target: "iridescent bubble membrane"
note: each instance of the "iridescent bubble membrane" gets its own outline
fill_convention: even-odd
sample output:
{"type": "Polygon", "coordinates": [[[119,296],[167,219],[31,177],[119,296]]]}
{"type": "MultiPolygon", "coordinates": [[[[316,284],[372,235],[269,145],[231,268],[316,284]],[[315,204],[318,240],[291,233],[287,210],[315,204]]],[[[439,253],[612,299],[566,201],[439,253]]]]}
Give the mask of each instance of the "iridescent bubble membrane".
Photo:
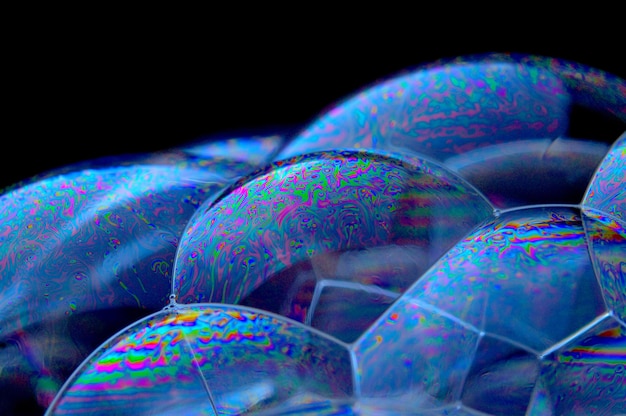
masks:
{"type": "Polygon", "coordinates": [[[535,386],[527,415],[534,416],[549,414],[578,414],[619,415],[626,414],[626,325],[607,317],[595,323],[574,339],[557,348],[540,362],[540,375],[535,386]]]}
{"type": "Polygon", "coordinates": [[[617,220],[626,223],[626,132],[618,138],[599,167],[589,185],[583,201],[583,206],[603,212],[617,220]]]}
{"type": "Polygon", "coordinates": [[[94,348],[120,329],[139,318],[160,309],[168,303],[175,250],[188,220],[205,199],[255,168],[254,164],[211,156],[210,149],[198,157],[182,148],[170,151],[118,159],[105,159],[63,168],[25,182],[0,196],[0,342],[0,407],[7,410],[35,402],[44,409],[65,379],[94,348]]]}
{"type": "Polygon", "coordinates": [[[592,261],[596,275],[603,290],[604,297],[608,307],[622,322],[626,322],[626,225],[600,212],[588,209],[583,209],[583,220],[592,261]]]}
{"type": "Polygon", "coordinates": [[[177,307],[157,313],[134,324],[97,349],[69,380],[48,410],[49,415],[174,414],[237,415],[248,414],[283,414],[285,408],[306,408],[310,410],[324,408],[340,408],[353,394],[350,352],[345,345],[311,328],[280,317],[245,307],[213,304],[196,304],[177,307]]]}
{"type": "Polygon", "coordinates": [[[588,189],[582,204],[583,208],[583,217],[590,247],[590,253],[598,278],[604,290],[605,299],[611,309],[622,322],[626,322],[626,132],[617,140],[598,169],[589,185],[588,189]]]}
{"type": "Polygon", "coordinates": [[[4,191],[0,196],[0,267],[1,283],[0,406],[11,414],[38,400],[40,412],[83,357],[94,351],[63,386],[47,413],[51,414],[300,414],[461,415],[626,414],[626,280],[625,165],[626,81],[596,69],[551,58],[498,54],[435,62],[365,89],[321,116],[288,141],[279,136],[215,140],[165,152],[117,160],[104,159],[49,172],[4,191]],[[576,127],[579,106],[596,113],[620,129],[612,146],[601,134],[580,135],[576,127]]]}
{"type": "Polygon", "coordinates": [[[626,128],[626,81],[597,69],[555,59],[520,55],[497,54],[437,62],[394,77],[365,89],[344,101],[309,124],[282,149],[276,158],[284,158],[314,151],[338,149],[366,149],[413,153],[438,160],[462,176],[484,193],[496,207],[505,208],[544,203],[579,203],[593,173],[608,150],[608,145],[591,137],[569,137],[573,106],[584,107],[609,118],[626,128]]]}
{"type": "Polygon", "coordinates": [[[179,303],[214,302],[241,303],[278,313],[322,329],[347,341],[356,338],[389,304],[462,237],[493,214],[493,208],[469,185],[441,166],[418,159],[407,161],[380,154],[347,151],[315,153],[275,163],[259,172],[240,180],[215,200],[207,200],[192,218],[181,240],[175,263],[173,290],[179,303]],[[335,301],[339,298],[346,299],[342,304],[335,301]]]}
{"type": "Polygon", "coordinates": [[[358,395],[377,399],[400,412],[459,405],[490,414],[524,415],[542,408],[549,414],[562,414],[575,409],[585,414],[594,410],[626,411],[626,392],[624,334],[626,325],[615,316],[623,311],[623,297],[616,299],[615,292],[621,290],[615,276],[603,271],[624,265],[624,256],[616,253],[617,246],[597,249],[614,236],[605,221],[586,216],[584,228],[579,207],[545,206],[507,211],[477,228],[450,250],[428,271],[354,343],[358,395]],[[588,349],[589,362],[582,362],[578,349],[588,349]],[[581,373],[586,375],[574,383],[581,373]]]}
{"type": "Polygon", "coordinates": [[[489,53],[487,54],[467,55],[437,60],[419,67],[425,69],[454,65],[472,65],[476,63],[505,63],[523,65],[532,70],[536,69],[545,70],[558,77],[565,87],[572,98],[573,103],[600,113],[608,113],[626,123],[626,85],[625,80],[606,71],[576,62],[547,56],[513,53],[489,53]]]}
{"type": "Polygon", "coordinates": [[[237,137],[228,136],[223,138],[215,137],[208,139],[199,139],[195,143],[191,143],[183,149],[185,153],[193,155],[197,157],[220,158],[231,161],[258,166],[262,166],[274,158],[279,150],[285,143],[285,136],[289,133],[285,132],[284,134],[260,135],[237,137]]]}
{"type": "MultiPolygon", "coordinates": [[[[625,410],[624,364],[626,347],[626,326],[607,311],[593,272],[579,251],[586,248],[580,219],[571,207],[544,207],[506,212],[488,226],[490,233],[477,230],[459,243],[476,246],[462,257],[484,271],[483,283],[476,287],[460,279],[462,271],[457,272],[458,284],[432,279],[442,293],[451,289],[464,301],[473,290],[480,303],[493,302],[495,308],[507,307],[500,295],[528,281],[529,292],[521,288],[512,311],[489,312],[490,306],[479,308],[485,311],[477,325],[457,310],[453,300],[446,303],[432,296],[434,287],[415,284],[352,346],[291,320],[247,307],[212,304],[174,305],[131,326],[97,349],[66,384],[47,413],[51,414],[172,414],[186,410],[195,414],[355,414],[460,414],[563,414],[575,409],[588,414],[618,414],[625,410]],[[512,265],[541,268],[543,272],[521,276],[515,270],[498,269],[495,265],[510,257],[512,265]],[[580,262],[567,271],[552,259],[560,256],[565,264],[575,258],[580,262]],[[519,233],[512,232],[514,223],[521,223],[519,233]],[[538,346],[535,341],[551,338],[550,342],[538,346]],[[565,307],[573,302],[586,308],[565,307]],[[554,296],[554,304],[541,298],[554,296]],[[535,317],[548,317],[547,324],[535,317]],[[476,257],[487,258],[483,264],[476,257]]],[[[423,279],[435,276],[449,259],[444,256],[423,279]]]]}

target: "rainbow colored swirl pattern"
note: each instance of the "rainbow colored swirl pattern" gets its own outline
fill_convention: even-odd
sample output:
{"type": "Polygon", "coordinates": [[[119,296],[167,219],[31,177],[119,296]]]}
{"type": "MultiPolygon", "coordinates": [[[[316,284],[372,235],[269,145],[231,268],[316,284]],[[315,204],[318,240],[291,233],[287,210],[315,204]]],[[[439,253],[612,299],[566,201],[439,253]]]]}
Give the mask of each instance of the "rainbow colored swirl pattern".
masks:
{"type": "Polygon", "coordinates": [[[1,191],[0,198],[0,407],[8,414],[83,415],[533,415],[626,415],[626,81],[601,70],[547,57],[495,54],[440,61],[413,69],[363,89],[320,116],[296,134],[204,139],[183,148],[115,160],[96,160],[47,172],[1,191]],[[613,138],[581,137],[572,118],[583,111],[622,128],[613,138]]]}

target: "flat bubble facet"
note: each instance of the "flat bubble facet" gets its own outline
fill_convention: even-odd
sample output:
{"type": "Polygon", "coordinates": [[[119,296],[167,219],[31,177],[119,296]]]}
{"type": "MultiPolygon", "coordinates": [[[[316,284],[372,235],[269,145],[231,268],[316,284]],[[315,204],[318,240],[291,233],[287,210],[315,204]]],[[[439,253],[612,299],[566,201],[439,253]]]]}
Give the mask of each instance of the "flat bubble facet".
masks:
{"type": "MultiPolygon", "coordinates": [[[[361,409],[353,404],[354,399],[342,400],[330,400],[324,397],[307,393],[296,396],[274,407],[267,412],[254,412],[251,414],[266,416],[274,415],[321,416],[359,416],[365,414],[360,411],[361,409]]],[[[384,416],[385,413],[375,413],[378,415],[384,416]]]]}
{"type": "Polygon", "coordinates": [[[493,205],[500,208],[512,208],[527,205],[551,203],[568,204],[578,204],[582,199],[588,184],[597,168],[609,150],[607,143],[560,137],[555,139],[530,139],[504,143],[494,143],[445,159],[445,165],[474,185],[486,196],[493,205]]]}
{"type": "Polygon", "coordinates": [[[191,401],[182,405],[178,403],[176,409],[195,411],[192,405],[197,405],[199,410],[221,415],[268,412],[299,395],[307,394],[333,401],[347,400],[352,395],[352,379],[350,355],[345,346],[304,326],[248,309],[218,305],[203,304],[180,307],[174,311],[163,312],[137,323],[102,346],[67,383],[51,408],[50,414],[75,414],[84,412],[111,414],[117,411],[130,414],[164,410],[173,401],[191,401]]]}
{"type": "Polygon", "coordinates": [[[357,403],[354,407],[357,411],[355,415],[363,416],[367,415],[384,416],[397,416],[401,415],[414,416],[481,416],[485,414],[481,413],[478,413],[474,410],[466,407],[461,404],[456,404],[446,405],[438,408],[430,409],[422,409],[418,408],[414,409],[410,409],[410,408],[399,410],[387,407],[377,404],[375,400],[364,400],[357,403]]]}
{"type": "Polygon", "coordinates": [[[626,222],[626,132],[615,143],[598,169],[590,184],[586,195],[583,204],[586,207],[602,211],[621,221],[626,222]]]}
{"type": "Polygon", "coordinates": [[[532,406],[528,414],[582,414],[617,415],[626,413],[626,327],[611,318],[607,318],[545,358],[542,363],[540,376],[541,380],[533,394],[532,406]]]}
{"type": "Polygon", "coordinates": [[[484,331],[518,342],[536,351],[540,351],[568,336],[606,311],[589,256],[585,235],[578,210],[556,207],[527,209],[505,212],[496,220],[488,222],[452,248],[433,268],[408,291],[408,295],[441,309],[484,331]]]}
{"type": "Polygon", "coordinates": [[[459,321],[440,314],[434,308],[426,308],[405,295],[389,309],[380,318],[352,347],[356,361],[357,378],[360,389],[360,398],[375,399],[381,404],[402,413],[437,408],[457,402],[460,397],[462,383],[470,367],[479,336],[477,331],[459,321]]]}
{"type": "Polygon", "coordinates": [[[583,219],[592,262],[602,290],[607,307],[611,311],[624,322],[626,322],[626,225],[595,210],[583,209],[583,219]]]}
{"type": "Polygon", "coordinates": [[[331,152],[309,155],[279,164],[267,172],[241,182],[217,201],[205,205],[190,221],[177,255],[173,289],[182,304],[204,300],[232,303],[243,301],[266,282],[276,279],[271,285],[276,289],[286,285],[289,292],[292,282],[302,282],[298,276],[302,273],[315,276],[316,282],[325,279],[348,281],[360,284],[377,286],[396,293],[403,291],[460,238],[492,214],[492,207],[467,184],[443,168],[423,161],[409,163],[386,156],[362,152],[331,152]]]}
{"type": "Polygon", "coordinates": [[[376,287],[369,287],[361,285],[338,285],[330,283],[323,286],[319,293],[319,297],[313,299],[311,323],[312,326],[340,339],[345,342],[353,342],[397,299],[398,295],[394,293],[386,293],[382,291],[375,290],[376,287]]]}
{"type": "Polygon", "coordinates": [[[462,401],[467,406],[489,414],[498,415],[525,415],[539,372],[539,360],[535,354],[502,340],[487,335],[480,338],[473,362],[463,386],[462,401]]]}

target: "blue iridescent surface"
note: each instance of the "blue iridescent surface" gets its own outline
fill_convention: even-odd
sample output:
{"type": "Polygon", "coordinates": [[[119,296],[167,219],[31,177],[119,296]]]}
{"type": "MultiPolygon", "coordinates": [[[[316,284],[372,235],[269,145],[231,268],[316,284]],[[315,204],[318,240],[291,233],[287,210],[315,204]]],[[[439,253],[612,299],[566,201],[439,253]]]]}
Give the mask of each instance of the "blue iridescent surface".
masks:
{"type": "Polygon", "coordinates": [[[581,107],[626,125],[626,82],[601,70],[542,56],[489,55],[434,62],[356,92],[294,134],[200,141],[192,146],[131,158],[93,161],[48,172],[5,190],[0,196],[0,371],[0,405],[17,414],[15,402],[29,400],[49,415],[109,414],[497,415],[626,414],[626,131],[611,142],[571,134],[572,107],[581,107]]]}

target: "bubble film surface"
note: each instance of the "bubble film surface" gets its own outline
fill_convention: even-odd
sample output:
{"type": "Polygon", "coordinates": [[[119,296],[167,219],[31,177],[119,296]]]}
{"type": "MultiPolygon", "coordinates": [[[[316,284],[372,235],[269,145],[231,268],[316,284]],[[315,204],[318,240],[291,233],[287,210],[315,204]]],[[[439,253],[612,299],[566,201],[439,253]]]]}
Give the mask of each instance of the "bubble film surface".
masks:
{"type": "Polygon", "coordinates": [[[422,161],[407,162],[389,157],[357,152],[325,153],[313,154],[277,163],[269,170],[249,179],[244,179],[221,199],[207,202],[190,221],[176,258],[173,289],[179,303],[206,301],[232,303],[244,302],[258,306],[246,298],[267,281],[275,294],[291,277],[294,282],[284,293],[285,300],[290,291],[301,292],[279,311],[303,322],[310,321],[310,300],[302,302],[303,298],[314,296],[302,294],[302,278],[312,274],[309,286],[314,289],[318,282],[338,279],[400,293],[461,237],[492,214],[493,209],[475,190],[454,175],[436,165],[422,161]],[[405,269],[372,259],[371,266],[355,270],[356,256],[366,259],[378,249],[399,247],[405,256],[411,256],[405,269]]]}
{"type": "Polygon", "coordinates": [[[446,253],[437,266],[424,275],[407,294],[456,317],[479,329],[524,345],[538,352],[563,339],[606,311],[606,307],[589,257],[585,234],[579,213],[575,209],[561,208],[532,208],[508,212],[478,228],[470,235],[446,253]]]}
{"type": "Polygon", "coordinates": [[[591,257],[607,306],[622,322],[626,322],[626,228],[624,224],[599,212],[591,210],[583,210],[583,218],[591,257]]]}
{"type": "Polygon", "coordinates": [[[528,414],[591,414],[614,415],[623,414],[626,410],[626,376],[625,372],[626,356],[626,327],[607,316],[579,337],[564,345],[546,357],[542,364],[540,378],[533,393],[533,402],[528,414]]]}
{"type": "Polygon", "coordinates": [[[401,74],[357,93],[323,114],[289,142],[279,155],[285,157],[312,151],[339,148],[380,149],[421,154],[437,159],[460,173],[489,197],[493,204],[502,208],[515,207],[525,200],[531,203],[579,203],[583,196],[582,192],[606,151],[605,144],[568,137],[571,107],[581,106],[626,122],[626,84],[623,80],[605,72],[573,63],[549,58],[520,56],[508,54],[461,58],[426,66],[418,70],[401,74]]]}
{"type": "Polygon", "coordinates": [[[0,338],[2,345],[0,360],[3,387],[0,391],[0,407],[8,407],[10,402],[35,397],[40,405],[47,405],[65,379],[92,350],[121,328],[142,316],[161,309],[168,302],[175,251],[186,223],[204,199],[226,186],[233,180],[253,170],[254,164],[222,158],[219,154],[211,158],[212,143],[200,157],[180,149],[152,155],[136,156],[118,160],[112,165],[111,159],[79,164],[42,175],[0,196],[0,268],[2,296],[0,300],[0,338]]]}
{"type": "Polygon", "coordinates": [[[322,334],[302,325],[256,311],[228,305],[195,305],[159,313],[131,327],[105,345],[83,365],[52,407],[55,414],[136,414],[142,412],[181,411],[187,408],[195,414],[236,415],[253,413],[286,405],[291,406],[311,395],[328,400],[346,399],[352,392],[352,380],[350,356],[347,347],[322,334]],[[93,401],[93,391],[103,392],[93,401]]]}
{"type": "Polygon", "coordinates": [[[624,186],[626,174],[626,133],[620,136],[609,152],[594,176],[591,182],[583,203],[587,207],[593,208],[605,212],[621,222],[626,222],[626,189],[624,186]]]}
{"type": "Polygon", "coordinates": [[[533,137],[555,137],[564,133],[567,123],[567,107],[571,99],[560,79],[548,70],[504,62],[491,63],[478,62],[473,65],[440,66],[399,76],[365,90],[344,102],[321,117],[287,145],[280,155],[287,156],[314,150],[326,150],[336,147],[383,148],[414,150],[441,159],[488,144],[533,137]]]}
{"type": "Polygon", "coordinates": [[[403,72],[356,92],[295,132],[208,138],[163,152],[95,160],[53,170],[8,187],[0,193],[0,408],[6,415],[132,414],[193,415],[626,415],[626,232],[624,196],[626,121],[626,81],[601,70],[553,58],[504,54],[444,59],[403,72]],[[593,122],[591,128],[580,129],[581,114],[593,122]],[[606,136],[604,125],[617,126],[615,135],[606,136]]]}

